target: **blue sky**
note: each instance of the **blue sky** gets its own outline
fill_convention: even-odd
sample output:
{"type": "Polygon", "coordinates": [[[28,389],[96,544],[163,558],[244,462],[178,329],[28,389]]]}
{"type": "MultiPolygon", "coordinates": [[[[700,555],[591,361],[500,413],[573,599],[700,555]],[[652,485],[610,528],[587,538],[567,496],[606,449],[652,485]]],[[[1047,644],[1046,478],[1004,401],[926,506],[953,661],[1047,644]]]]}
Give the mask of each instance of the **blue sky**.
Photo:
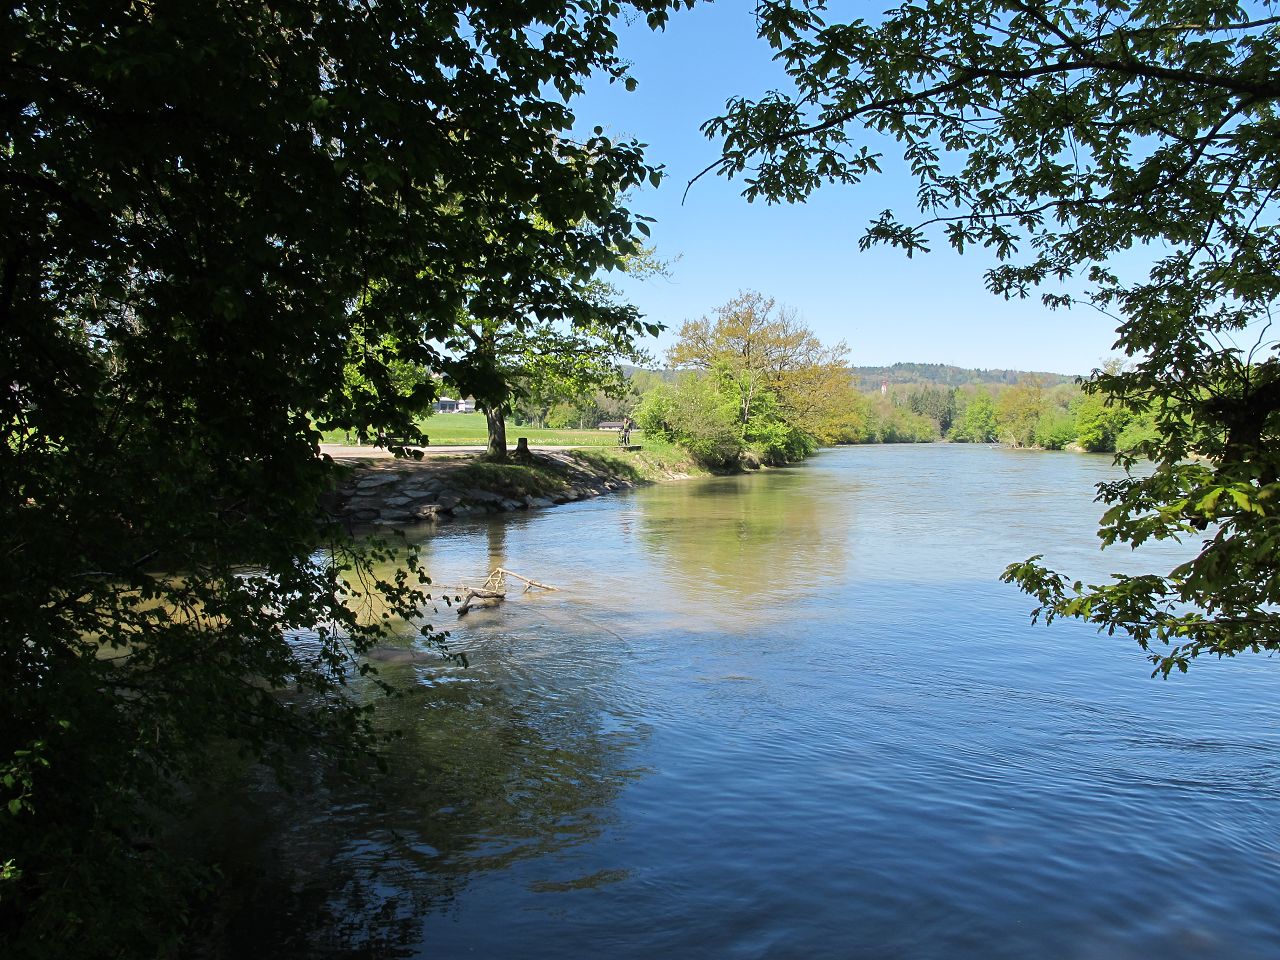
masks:
{"type": "Polygon", "coordinates": [[[936,243],[932,254],[911,259],[889,248],[860,253],[856,244],[870,218],[887,207],[908,215],[914,208],[914,186],[895,154],[885,153],[883,173],[855,187],[825,187],[800,206],[750,204],[740,196],[741,183],[709,175],[694,185],[682,205],[681,196],[688,180],[717,157],[716,146],[699,132],[700,123],[720,113],[730,95],[756,96],[787,81],[756,34],[748,0],[727,0],[674,14],[665,32],[653,34],[642,21],[623,29],[621,50],[640,86],[634,93],[599,80],[574,105],[582,130],[600,124],[611,137],[634,137],[649,145],[646,156],[666,167],[668,177],[660,188],[640,191],[630,200],[635,211],[657,218],[652,235],[660,257],[675,260],[671,278],[623,284],[628,297],[650,318],[671,328],[655,345],[659,353],[669,345],[682,320],[706,314],[744,288],[757,290],[791,307],[825,341],[847,340],[855,365],[879,365],[902,361],[949,363],[961,366],[1085,373],[1113,354],[1114,322],[1089,310],[1049,311],[1036,300],[1007,302],[985,292],[981,273],[991,262],[980,253],[959,255],[936,243]]]}

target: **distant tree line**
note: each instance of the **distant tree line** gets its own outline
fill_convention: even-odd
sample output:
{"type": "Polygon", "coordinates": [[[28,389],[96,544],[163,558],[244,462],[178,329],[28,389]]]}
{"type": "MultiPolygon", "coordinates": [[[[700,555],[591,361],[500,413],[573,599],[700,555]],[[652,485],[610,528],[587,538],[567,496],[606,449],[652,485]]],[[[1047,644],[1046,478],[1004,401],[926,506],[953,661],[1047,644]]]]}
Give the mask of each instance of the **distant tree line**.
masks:
{"type": "Polygon", "coordinates": [[[785,308],[759,293],[746,291],[716,310],[713,316],[685,322],[662,370],[631,369],[610,388],[528,395],[510,409],[517,423],[541,427],[592,429],[605,422],[633,417],[646,434],[683,446],[695,459],[714,469],[790,462],[807,457],[822,445],[923,442],[1004,443],[1015,447],[1094,452],[1138,452],[1153,435],[1153,413],[1082,390],[1074,377],[1009,370],[979,370],[939,364],[902,363],[887,367],[848,367],[846,345],[825,346],[785,308]]]}
{"type": "MultiPolygon", "coordinates": [[[[622,390],[609,393],[597,391],[553,402],[529,400],[512,408],[516,422],[541,427],[591,429],[603,422],[633,417],[646,432],[686,447],[697,459],[716,469],[743,463],[782,463],[801,459],[823,445],[926,442],[1001,443],[1020,448],[1141,453],[1141,445],[1153,437],[1153,414],[1088,392],[1064,376],[1051,383],[1039,375],[1022,373],[1020,381],[1008,386],[991,384],[951,387],[917,383],[859,392],[857,371],[842,367],[831,349],[823,359],[790,371],[781,365],[761,387],[762,372],[745,370],[748,337],[738,336],[737,369],[717,349],[702,345],[702,369],[632,370],[622,390]],[[800,388],[799,369],[807,369],[809,380],[823,379],[819,397],[800,388]],[[744,406],[744,392],[757,382],[756,395],[744,406]],[[812,409],[799,408],[803,396],[812,409]]],[[[668,355],[676,359],[691,356],[693,347],[683,342],[668,355]]],[[[740,299],[721,309],[741,309],[740,299]]]]}
{"type": "Polygon", "coordinates": [[[865,392],[879,389],[882,383],[914,385],[924,384],[949,387],[975,386],[979,385],[1000,386],[1014,385],[1029,376],[1036,376],[1047,386],[1074,383],[1076,379],[1074,375],[995,368],[966,368],[945,364],[900,362],[887,366],[856,366],[851,368],[857,390],[865,392]]]}
{"type": "MultiPolygon", "coordinates": [[[[1060,383],[1050,386],[1034,374],[1007,388],[915,386],[892,394],[888,399],[878,397],[867,401],[869,408],[882,410],[886,405],[896,412],[879,422],[892,424],[899,434],[918,435],[924,420],[924,439],[979,443],[1000,442],[1019,447],[1055,450],[1071,448],[1092,452],[1137,451],[1153,434],[1152,414],[1107,400],[1101,394],[1085,393],[1075,383],[1060,383]]],[[[869,433],[861,442],[892,442],[897,438],[869,433]]]]}

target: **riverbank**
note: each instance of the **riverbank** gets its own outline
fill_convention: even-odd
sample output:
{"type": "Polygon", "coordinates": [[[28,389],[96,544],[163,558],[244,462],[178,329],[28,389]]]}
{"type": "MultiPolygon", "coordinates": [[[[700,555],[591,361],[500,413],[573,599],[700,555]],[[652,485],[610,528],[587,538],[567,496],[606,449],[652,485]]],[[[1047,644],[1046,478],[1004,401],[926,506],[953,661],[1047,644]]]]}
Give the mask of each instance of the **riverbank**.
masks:
{"type": "Polygon", "coordinates": [[[529,462],[494,463],[475,452],[434,451],[419,461],[392,458],[356,449],[349,453],[326,450],[343,471],[340,482],[321,505],[329,515],[348,528],[403,527],[444,523],[470,516],[544,508],[595,497],[642,484],[686,478],[706,473],[678,449],[622,451],[593,449],[535,450],[529,462]]]}

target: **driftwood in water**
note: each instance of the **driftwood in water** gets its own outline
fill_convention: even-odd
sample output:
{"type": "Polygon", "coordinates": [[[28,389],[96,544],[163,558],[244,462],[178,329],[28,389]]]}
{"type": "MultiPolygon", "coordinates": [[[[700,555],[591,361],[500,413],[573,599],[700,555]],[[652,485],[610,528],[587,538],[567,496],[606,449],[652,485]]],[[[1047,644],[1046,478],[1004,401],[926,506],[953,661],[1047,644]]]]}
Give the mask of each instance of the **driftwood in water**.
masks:
{"type": "Polygon", "coordinates": [[[473,606],[482,605],[493,605],[504,600],[506,595],[504,591],[500,591],[481,588],[469,587],[466,592],[465,596],[457,611],[459,617],[465,615],[473,606]]]}
{"type": "Polygon", "coordinates": [[[555,592],[558,588],[535,581],[500,567],[491,572],[483,587],[465,587],[465,595],[457,611],[460,617],[464,615],[474,606],[486,606],[495,605],[506,598],[506,589],[505,578],[509,576],[521,581],[526,585],[524,592],[536,588],[555,592]]]}
{"type": "Polygon", "coordinates": [[[535,581],[500,567],[494,570],[490,577],[491,581],[495,576],[499,577],[499,582],[508,575],[523,582],[526,584],[525,592],[535,587],[540,589],[552,591],[557,591],[558,588],[535,581]]]}

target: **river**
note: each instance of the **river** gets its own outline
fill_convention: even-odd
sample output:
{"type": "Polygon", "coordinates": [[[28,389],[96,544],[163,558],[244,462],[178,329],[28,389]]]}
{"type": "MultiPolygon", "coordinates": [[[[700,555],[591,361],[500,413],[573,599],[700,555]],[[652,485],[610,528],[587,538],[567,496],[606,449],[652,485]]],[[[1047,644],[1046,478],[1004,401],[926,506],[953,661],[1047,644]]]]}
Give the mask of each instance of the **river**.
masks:
{"type": "Polygon", "coordinates": [[[1075,577],[1173,565],[1187,547],[1098,550],[1093,484],[1116,474],[1108,458],[934,444],[828,450],[804,465],[749,476],[676,482],[530,514],[451,524],[422,543],[436,581],[450,584],[500,565],[559,587],[458,619],[446,606],[432,620],[469,659],[466,668],[427,657],[382,668],[411,692],[385,706],[386,723],[403,730],[386,777],[358,786],[321,774],[290,796],[265,790],[241,800],[242,822],[225,831],[229,875],[240,878],[245,904],[227,935],[228,953],[282,957],[707,958],[1264,958],[1280,953],[1280,777],[1276,662],[1264,657],[1198,662],[1187,676],[1155,680],[1135,643],[1075,623],[1029,624],[1030,600],[997,579],[1005,565],[1038,552],[1075,577]]]}

